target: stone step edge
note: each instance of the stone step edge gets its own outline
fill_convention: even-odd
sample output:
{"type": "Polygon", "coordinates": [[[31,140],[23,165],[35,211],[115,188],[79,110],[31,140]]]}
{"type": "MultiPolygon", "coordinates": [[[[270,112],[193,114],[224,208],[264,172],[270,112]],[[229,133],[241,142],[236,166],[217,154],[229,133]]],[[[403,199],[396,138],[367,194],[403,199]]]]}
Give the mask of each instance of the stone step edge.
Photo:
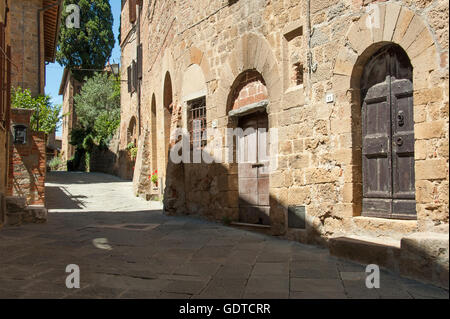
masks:
{"type": "Polygon", "coordinates": [[[269,225],[255,224],[239,222],[231,222],[230,225],[234,226],[238,226],[254,228],[265,229],[269,229],[272,227],[269,225]]]}

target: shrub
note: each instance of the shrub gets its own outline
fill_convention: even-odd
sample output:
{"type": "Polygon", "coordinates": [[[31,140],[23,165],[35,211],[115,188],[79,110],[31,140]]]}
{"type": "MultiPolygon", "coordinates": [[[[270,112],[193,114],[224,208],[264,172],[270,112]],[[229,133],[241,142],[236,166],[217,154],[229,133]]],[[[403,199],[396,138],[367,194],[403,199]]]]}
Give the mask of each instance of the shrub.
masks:
{"type": "Polygon", "coordinates": [[[59,156],[57,157],[53,157],[49,162],[49,166],[52,171],[55,171],[60,170],[64,167],[62,167],[64,164],[63,160],[59,156]]]}

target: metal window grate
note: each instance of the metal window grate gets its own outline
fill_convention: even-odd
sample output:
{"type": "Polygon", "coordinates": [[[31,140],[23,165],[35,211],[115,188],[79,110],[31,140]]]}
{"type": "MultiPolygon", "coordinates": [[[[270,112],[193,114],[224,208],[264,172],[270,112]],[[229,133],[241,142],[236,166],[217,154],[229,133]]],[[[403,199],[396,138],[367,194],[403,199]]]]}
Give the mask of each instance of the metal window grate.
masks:
{"type": "Polygon", "coordinates": [[[207,126],[206,111],[206,101],[205,96],[188,102],[190,112],[189,123],[189,128],[191,147],[198,149],[205,147],[207,143],[206,130],[207,126]]]}

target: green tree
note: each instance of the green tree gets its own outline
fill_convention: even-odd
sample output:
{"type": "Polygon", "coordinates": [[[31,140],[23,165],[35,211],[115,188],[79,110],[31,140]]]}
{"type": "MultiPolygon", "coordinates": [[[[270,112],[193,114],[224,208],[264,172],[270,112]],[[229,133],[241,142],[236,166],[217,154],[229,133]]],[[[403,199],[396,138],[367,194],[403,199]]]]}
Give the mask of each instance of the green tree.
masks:
{"type": "Polygon", "coordinates": [[[56,56],[56,60],[60,65],[70,68],[75,78],[80,81],[87,76],[92,76],[92,72],[75,69],[103,69],[106,63],[109,59],[115,42],[113,31],[113,17],[110,4],[108,0],[65,0],[61,18],[62,20],[58,43],[58,50],[56,56]],[[65,21],[72,12],[66,12],[66,7],[71,4],[77,4],[80,8],[80,28],[73,28],[67,27],[65,21]]]}
{"type": "Polygon", "coordinates": [[[11,103],[13,108],[22,108],[36,110],[33,113],[30,121],[32,129],[36,131],[42,131],[48,134],[52,133],[57,127],[63,115],[60,115],[61,109],[61,105],[52,105],[50,96],[46,95],[41,95],[36,97],[32,97],[30,90],[18,87],[12,90],[11,97],[11,103]]]}
{"type": "MultiPolygon", "coordinates": [[[[77,117],[80,128],[85,132],[84,137],[90,135],[97,145],[106,146],[109,140],[115,132],[120,123],[120,87],[117,80],[112,76],[105,73],[97,73],[91,78],[86,80],[79,94],[74,97],[74,103],[76,107],[77,117]]],[[[80,132],[77,132],[77,141],[81,142],[80,132]]],[[[78,146],[83,143],[77,143],[78,146]]]]}

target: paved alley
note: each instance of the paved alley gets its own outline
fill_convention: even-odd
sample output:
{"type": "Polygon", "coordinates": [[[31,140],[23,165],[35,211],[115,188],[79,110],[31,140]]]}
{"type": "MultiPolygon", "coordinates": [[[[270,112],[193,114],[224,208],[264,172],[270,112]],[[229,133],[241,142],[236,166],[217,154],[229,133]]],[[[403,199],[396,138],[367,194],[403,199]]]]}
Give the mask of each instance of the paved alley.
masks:
{"type": "Polygon", "coordinates": [[[191,217],[171,217],[162,215],[161,203],[146,201],[133,195],[131,182],[125,182],[113,176],[94,173],[76,173],[58,172],[49,174],[47,188],[49,219],[46,224],[4,228],[0,232],[0,298],[449,298],[448,291],[382,271],[380,289],[367,289],[365,285],[365,266],[340,260],[329,255],[327,250],[233,228],[191,217]],[[66,287],[66,267],[71,263],[80,267],[80,289],[70,289],[66,287]]]}

